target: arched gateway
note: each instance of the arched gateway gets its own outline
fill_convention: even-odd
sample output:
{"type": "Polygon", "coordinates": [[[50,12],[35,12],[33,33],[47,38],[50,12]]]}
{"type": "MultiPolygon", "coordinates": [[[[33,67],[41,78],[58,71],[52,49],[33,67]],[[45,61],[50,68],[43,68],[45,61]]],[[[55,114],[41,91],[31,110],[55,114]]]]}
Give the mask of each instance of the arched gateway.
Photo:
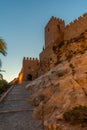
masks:
{"type": "Polygon", "coordinates": [[[30,81],[32,81],[32,75],[30,74],[27,75],[27,80],[30,81]]]}

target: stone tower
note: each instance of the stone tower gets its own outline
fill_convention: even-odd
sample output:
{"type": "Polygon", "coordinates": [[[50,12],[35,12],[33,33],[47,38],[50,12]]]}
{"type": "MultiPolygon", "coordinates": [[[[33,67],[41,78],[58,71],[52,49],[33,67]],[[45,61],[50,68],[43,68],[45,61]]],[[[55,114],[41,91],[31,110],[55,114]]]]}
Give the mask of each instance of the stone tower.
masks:
{"type": "Polygon", "coordinates": [[[48,47],[49,44],[54,43],[58,43],[62,41],[63,41],[64,37],[64,36],[65,22],[61,19],[56,18],[52,16],[45,28],[45,48],[48,47]]]}
{"type": "Polygon", "coordinates": [[[38,59],[32,58],[27,58],[29,57],[25,58],[25,56],[23,60],[22,71],[23,74],[22,81],[29,81],[33,80],[38,77],[39,63],[38,59]]]}

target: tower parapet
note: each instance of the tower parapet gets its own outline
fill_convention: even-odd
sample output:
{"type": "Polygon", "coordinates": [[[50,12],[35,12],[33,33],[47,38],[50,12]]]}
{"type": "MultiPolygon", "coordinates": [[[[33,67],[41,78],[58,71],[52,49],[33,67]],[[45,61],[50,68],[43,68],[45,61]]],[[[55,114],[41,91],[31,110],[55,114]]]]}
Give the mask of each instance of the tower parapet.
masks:
{"type": "Polygon", "coordinates": [[[48,23],[47,24],[45,28],[45,48],[49,46],[48,45],[57,41],[58,42],[59,41],[60,42],[63,37],[64,33],[65,24],[64,20],[57,18],[52,16],[48,23]]]}
{"type": "Polygon", "coordinates": [[[65,24],[64,20],[60,18],[55,18],[57,17],[52,16],[48,22],[45,27],[47,27],[53,19],[53,21],[56,21],[60,23],[63,22],[61,23],[65,24]]]}
{"type": "Polygon", "coordinates": [[[28,57],[24,57],[23,60],[22,70],[23,74],[23,81],[29,80],[33,79],[32,80],[38,77],[39,64],[39,60],[36,58],[28,57]]]}
{"type": "Polygon", "coordinates": [[[35,61],[39,62],[38,58],[30,57],[25,57],[24,56],[23,61],[35,61]]]}
{"type": "Polygon", "coordinates": [[[77,37],[87,29],[87,13],[83,14],[82,16],[78,17],[79,18],[70,23],[65,27],[64,36],[64,40],[69,40],[77,37]]]}

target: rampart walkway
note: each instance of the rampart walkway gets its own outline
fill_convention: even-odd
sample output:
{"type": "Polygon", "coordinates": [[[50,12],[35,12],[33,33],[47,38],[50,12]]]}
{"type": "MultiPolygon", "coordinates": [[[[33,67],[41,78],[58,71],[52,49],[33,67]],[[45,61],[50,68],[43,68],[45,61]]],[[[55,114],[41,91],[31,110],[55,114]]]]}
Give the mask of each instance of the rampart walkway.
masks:
{"type": "Polygon", "coordinates": [[[3,100],[0,104],[0,130],[42,130],[41,126],[39,125],[37,121],[32,119],[32,110],[35,108],[28,103],[30,102],[27,102],[27,101],[29,94],[25,89],[24,87],[20,85],[16,85],[4,100],[4,102],[3,100]]]}

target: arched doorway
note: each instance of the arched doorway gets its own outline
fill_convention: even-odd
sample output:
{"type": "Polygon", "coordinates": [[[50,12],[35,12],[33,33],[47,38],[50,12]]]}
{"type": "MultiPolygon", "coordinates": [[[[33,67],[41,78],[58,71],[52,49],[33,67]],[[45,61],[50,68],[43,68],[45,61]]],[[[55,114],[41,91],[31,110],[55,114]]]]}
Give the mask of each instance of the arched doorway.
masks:
{"type": "Polygon", "coordinates": [[[32,75],[30,74],[27,75],[27,80],[30,81],[32,81],[32,75]]]}

